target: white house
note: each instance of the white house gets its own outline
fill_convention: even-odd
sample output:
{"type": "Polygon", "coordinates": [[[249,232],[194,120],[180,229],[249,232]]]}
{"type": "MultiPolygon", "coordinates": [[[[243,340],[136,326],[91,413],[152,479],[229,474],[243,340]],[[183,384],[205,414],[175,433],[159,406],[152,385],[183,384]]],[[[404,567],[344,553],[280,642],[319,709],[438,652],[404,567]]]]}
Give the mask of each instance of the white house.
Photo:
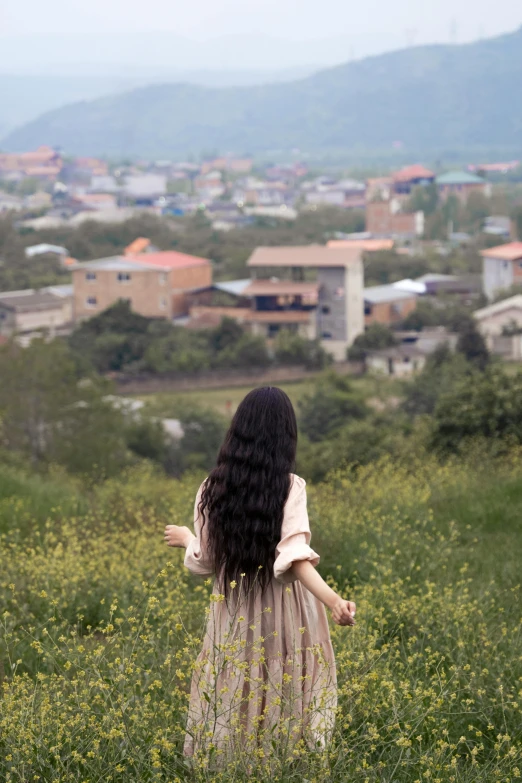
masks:
{"type": "Polygon", "coordinates": [[[498,302],[476,311],[474,316],[481,333],[484,337],[489,350],[510,360],[522,360],[522,295],[517,295],[498,302]]]}
{"type": "Polygon", "coordinates": [[[483,263],[483,291],[489,299],[493,298],[499,291],[508,289],[515,285],[522,284],[522,242],[512,242],[482,251],[483,263]]]}

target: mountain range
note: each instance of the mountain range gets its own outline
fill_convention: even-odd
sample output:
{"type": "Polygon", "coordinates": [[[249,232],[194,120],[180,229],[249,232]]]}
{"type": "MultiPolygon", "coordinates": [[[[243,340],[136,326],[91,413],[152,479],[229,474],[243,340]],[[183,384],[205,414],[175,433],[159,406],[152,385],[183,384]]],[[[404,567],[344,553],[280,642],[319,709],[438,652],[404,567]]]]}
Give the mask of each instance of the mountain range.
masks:
{"type": "Polygon", "coordinates": [[[177,69],[163,67],[123,66],[99,62],[94,68],[92,64],[79,65],[70,63],[48,73],[44,69],[39,73],[0,73],[0,94],[2,98],[0,121],[0,139],[17,127],[32,121],[40,115],[73,102],[93,100],[105,96],[119,93],[158,82],[185,83],[211,87],[245,86],[278,82],[301,78],[317,71],[317,67],[309,66],[286,68],[281,70],[177,69]]]}
{"type": "Polygon", "coordinates": [[[209,150],[242,154],[257,154],[298,148],[303,151],[391,149],[393,145],[417,151],[482,148],[522,149],[522,103],[518,100],[522,83],[522,27],[517,32],[464,45],[433,45],[410,48],[326,69],[305,78],[277,84],[214,88],[182,83],[156,84],[93,100],[74,103],[46,113],[9,134],[0,144],[7,150],[23,150],[42,144],[57,146],[70,153],[117,156],[171,157],[209,150]]]}

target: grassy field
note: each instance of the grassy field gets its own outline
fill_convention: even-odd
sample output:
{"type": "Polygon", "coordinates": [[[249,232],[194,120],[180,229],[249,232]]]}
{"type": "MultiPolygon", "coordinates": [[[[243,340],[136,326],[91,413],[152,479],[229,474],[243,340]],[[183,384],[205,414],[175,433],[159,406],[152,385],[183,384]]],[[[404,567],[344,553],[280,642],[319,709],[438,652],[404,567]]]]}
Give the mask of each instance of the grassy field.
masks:
{"type": "MultiPolygon", "coordinates": [[[[256,385],[217,389],[207,389],[142,395],[138,396],[149,404],[162,406],[188,402],[212,408],[221,414],[227,416],[233,415],[238,405],[244,397],[256,385]]],[[[389,399],[400,393],[401,384],[393,379],[367,376],[363,377],[354,377],[352,381],[353,387],[358,390],[368,399],[389,399]]],[[[276,384],[287,393],[296,408],[303,397],[313,391],[317,382],[316,378],[307,380],[276,384]]]]}
{"type": "Polygon", "coordinates": [[[263,733],[225,761],[209,742],[189,766],[183,756],[188,684],[200,641],[211,586],[185,573],[181,553],[165,549],[160,537],[164,523],[188,524],[199,475],[173,482],[142,466],[87,492],[61,475],[40,479],[5,467],[0,475],[0,695],[0,780],[8,782],[93,783],[183,782],[348,783],[518,783],[522,767],[522,634],[520,593],[522,537],[522,465],[520,454],[492,463],[478,454],[464,463],[440,465],[428,456],[405,466],[385,460],[353,474],[340,471],[327,482],[308,488],[314,547],[322,554],[321,573],[358,604],[356,629],[331,628],[338,669],[339,707],[334,738],[321,754],[289,741],[283,724],[267,746],[263,733]]]}

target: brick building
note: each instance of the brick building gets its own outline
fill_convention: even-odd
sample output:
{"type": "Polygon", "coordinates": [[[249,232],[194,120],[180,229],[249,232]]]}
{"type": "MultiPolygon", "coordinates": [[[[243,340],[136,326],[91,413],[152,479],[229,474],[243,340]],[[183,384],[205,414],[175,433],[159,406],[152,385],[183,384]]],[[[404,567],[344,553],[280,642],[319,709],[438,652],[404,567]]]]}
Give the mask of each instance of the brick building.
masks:
{"type": "Polygon", "coordinates": [[[488,198],[491,194],[491,185],[484,179],[474,174],[464,171],[448,172],[436,178],[436,183],[439,194],[442,199],[446,199],[451,195],[455,195],[461,202],[466,202],[469,197],[472,193],[479,193],[488,198]]]}
{"type": "Polygon", "coordinates": [[[417,295],[409,291],[398,288],[393,285],[383,285],[364,288],[364,315],[365,327],[375,323],[392,326],[401,322],[417,308],[417,295]]]}
{"type": "Polygon", "coordinates": [[[121,299],[128,301],[134,311],[148,317],[169,319],[187,314],[189,309],[188,296],[192,291],[210,286],[212,282],[212,268],[210,260],[172,251],[165,251],[113,257],[84,263],[77,263],[71,268],[73,280],[73,315],[75,322],[95,315],[121,299]]]}
{"type": "Polygon", "coordinates": [[[373,236],[389,237],[400,236],[407,236],[411,237],[420,236],[424,233],[424,212],[409,213],[401,211],[400,201],[394,199],[386,201],[379,201],[369,202],[366,207],[366,230],[373,236]]]}

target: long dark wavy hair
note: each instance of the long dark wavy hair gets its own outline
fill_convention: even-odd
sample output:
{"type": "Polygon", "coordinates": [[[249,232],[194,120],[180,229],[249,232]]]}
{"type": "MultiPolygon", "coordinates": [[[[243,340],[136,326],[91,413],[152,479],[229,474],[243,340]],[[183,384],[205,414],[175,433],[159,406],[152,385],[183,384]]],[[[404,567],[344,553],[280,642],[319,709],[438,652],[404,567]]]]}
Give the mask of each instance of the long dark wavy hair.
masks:
{"type": "Polygon", "coordinates": [[[220,589],[228,600],[231,582],[237,582],[237,591],[245,594],[253,588],[263,592],[271,579],[276,547],[280,539],[285,504],[291,487],[291,474],[294,470],[297,441],[297,427],[294,409],[287,395],[277,387],[256,388],[246,396],[238,407],[217,458],[217,464],[204,484],[199,509],[203,524],[207,524],[208,547],[220,589]]]}

